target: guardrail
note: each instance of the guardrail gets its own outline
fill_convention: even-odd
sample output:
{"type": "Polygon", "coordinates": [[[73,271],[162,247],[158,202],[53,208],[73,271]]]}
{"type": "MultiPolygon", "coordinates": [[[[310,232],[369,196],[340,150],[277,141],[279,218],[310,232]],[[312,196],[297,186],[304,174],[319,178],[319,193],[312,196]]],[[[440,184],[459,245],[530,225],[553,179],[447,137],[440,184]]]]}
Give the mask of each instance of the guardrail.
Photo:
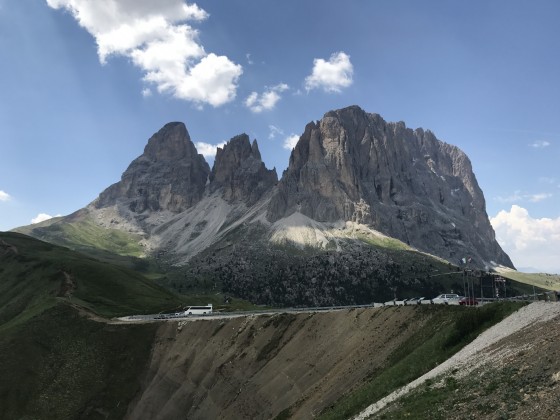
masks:
{"type": "MultiPolygon", "coordinates": [[[[122,320],[134,321],[175,320],[196,318],[201,319],[227,315],[236,317],[238,316],[259,315],[283,313],[327,312],[329,311],[346,310],[365,308],[376,308],[388,306],[440,305],[460,305],[458,299],[449,300],[446,302],[434,302],[430,299],[414,300],[412,301],[405,299],[403,300],[392,300],[380,303],[376,303],[357,305],[342,305],[323,307],[293,307],[278,309],[257,310],[249,311],[235,311],[229,312],[215,311],[210,314],[204,315],[188,315],[164,314],[134,315],[118,318],[122,320]]],[[[546,292],[530,295],[525,295],[502,298],[475,298],[480,305],[498,301],[526,301],[530,302],[539,300],[544,301],[555,301],[556,299],[554,292],[546,292]]]]}

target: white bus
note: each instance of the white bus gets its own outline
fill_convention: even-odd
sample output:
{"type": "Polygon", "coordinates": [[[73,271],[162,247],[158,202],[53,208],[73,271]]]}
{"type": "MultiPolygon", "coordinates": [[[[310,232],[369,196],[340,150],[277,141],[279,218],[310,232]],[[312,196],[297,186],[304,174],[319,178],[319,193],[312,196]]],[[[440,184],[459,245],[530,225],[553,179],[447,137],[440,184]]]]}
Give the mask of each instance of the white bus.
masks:
{"type": "Polygon", "coordinates": [[[205,306],[193,306],[189,307],[185,310],[183,314],[186,315],[207,315],[212,314],[212,310],[213,310],[212,304],[209,304],[205,306]]]}

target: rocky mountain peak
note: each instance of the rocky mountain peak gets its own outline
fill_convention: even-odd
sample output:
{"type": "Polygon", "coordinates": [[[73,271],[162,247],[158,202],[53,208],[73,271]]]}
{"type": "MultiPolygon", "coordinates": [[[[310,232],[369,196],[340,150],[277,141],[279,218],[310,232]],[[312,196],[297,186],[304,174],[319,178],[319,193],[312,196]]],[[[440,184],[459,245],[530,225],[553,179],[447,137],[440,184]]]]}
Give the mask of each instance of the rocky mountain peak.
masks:
{"type": "Polygon", "coordinates": [[[132,162],[122,176],[120,181],[112,185],[100,194],[99,198],[93,203],[97,208],[106,207],[117,204],[124,206],[134,213],[142,213],[146,211],[153,211],[166,210],[177,213],[182,211],[197,203],[202,198],[210,172],[210,168],[202,155],[198,154],[194,145],[184,124],[179,122],[174,122],[167,124],[150,138],[145,148],[144,153],[132,162]]]}
{"type": "Polygon", "coordinates": [[[511,262],[497,243],[485,209],[485,202],[468,158],[461,150],[438,140],[432,132],[407,128],[403,122],[389,123],[376,114],[368,114],[356,105],[343,109],[327,112],[320,121],[309,123],[292,153],[289,165],[280,182],[268,209],[267,218],[273,222],[297,212],[320,222],[352,221],[368,225],[379,231],[427,252],[455,261],[466,255],[473,255],[481,265],[492,260],[511,267],[511,262]]]}
{"type": "Polygon", "coordinates": [[[155,162],[158,161],[169,161],[187,159],[197,155],[196,149],[190,138],[189,134],[183,122],[172,122],[166,124],[156,133],[149,139],[144,151],[144,156],[155,162]]]}
{"type": "Polygon", "coordinates": [[[254,203],[277,183],[276,169],[268,170],[262,161],[260,152],[256,140],[251,144],[248,135],[242,134],[232,138],[223,148],[218,148],[214,164],[210,178],[211,182],[210,186],[211,191],[222,190],[224,199],[229,202],[236,201],[242,201],[249,205],[254,203]]]}

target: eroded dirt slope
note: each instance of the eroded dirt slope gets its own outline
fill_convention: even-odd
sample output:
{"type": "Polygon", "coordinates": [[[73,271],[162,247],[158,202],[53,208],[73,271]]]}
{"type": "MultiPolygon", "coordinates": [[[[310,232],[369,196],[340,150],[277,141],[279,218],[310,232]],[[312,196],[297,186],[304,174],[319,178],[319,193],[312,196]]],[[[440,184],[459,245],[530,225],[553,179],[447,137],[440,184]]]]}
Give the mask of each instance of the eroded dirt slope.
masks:
{"type": "Polygon", "coordinates": [[[127,418],[175,419],[179,418],[198,419],[246,419],[273,418],[287,408],[292,407],[292,418],[311,418],[323,408],[333,404],[340,395],[383,367],[388,356],[411,335],[418,331],[434,312],[417,307],[357,309],[338,312],[307,314],[285,314],[270,316],[256,316],[223,320],[209,320],[166,323],[159,328],[148,372],[142,389],[128,409],[127,418]]]}

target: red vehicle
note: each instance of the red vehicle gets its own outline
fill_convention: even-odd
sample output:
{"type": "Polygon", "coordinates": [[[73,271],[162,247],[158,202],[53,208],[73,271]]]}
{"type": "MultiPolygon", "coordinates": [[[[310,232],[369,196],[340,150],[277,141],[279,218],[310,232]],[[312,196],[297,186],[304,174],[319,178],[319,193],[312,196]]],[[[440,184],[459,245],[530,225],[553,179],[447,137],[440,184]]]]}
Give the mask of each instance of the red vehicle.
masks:
{"type": "Polygon", "coordinates": [[[459,301],[459,305],[463,305],[472,306],[477,305],[479,304],[478,300],[472,297],[462,297],[459,301]]]}

